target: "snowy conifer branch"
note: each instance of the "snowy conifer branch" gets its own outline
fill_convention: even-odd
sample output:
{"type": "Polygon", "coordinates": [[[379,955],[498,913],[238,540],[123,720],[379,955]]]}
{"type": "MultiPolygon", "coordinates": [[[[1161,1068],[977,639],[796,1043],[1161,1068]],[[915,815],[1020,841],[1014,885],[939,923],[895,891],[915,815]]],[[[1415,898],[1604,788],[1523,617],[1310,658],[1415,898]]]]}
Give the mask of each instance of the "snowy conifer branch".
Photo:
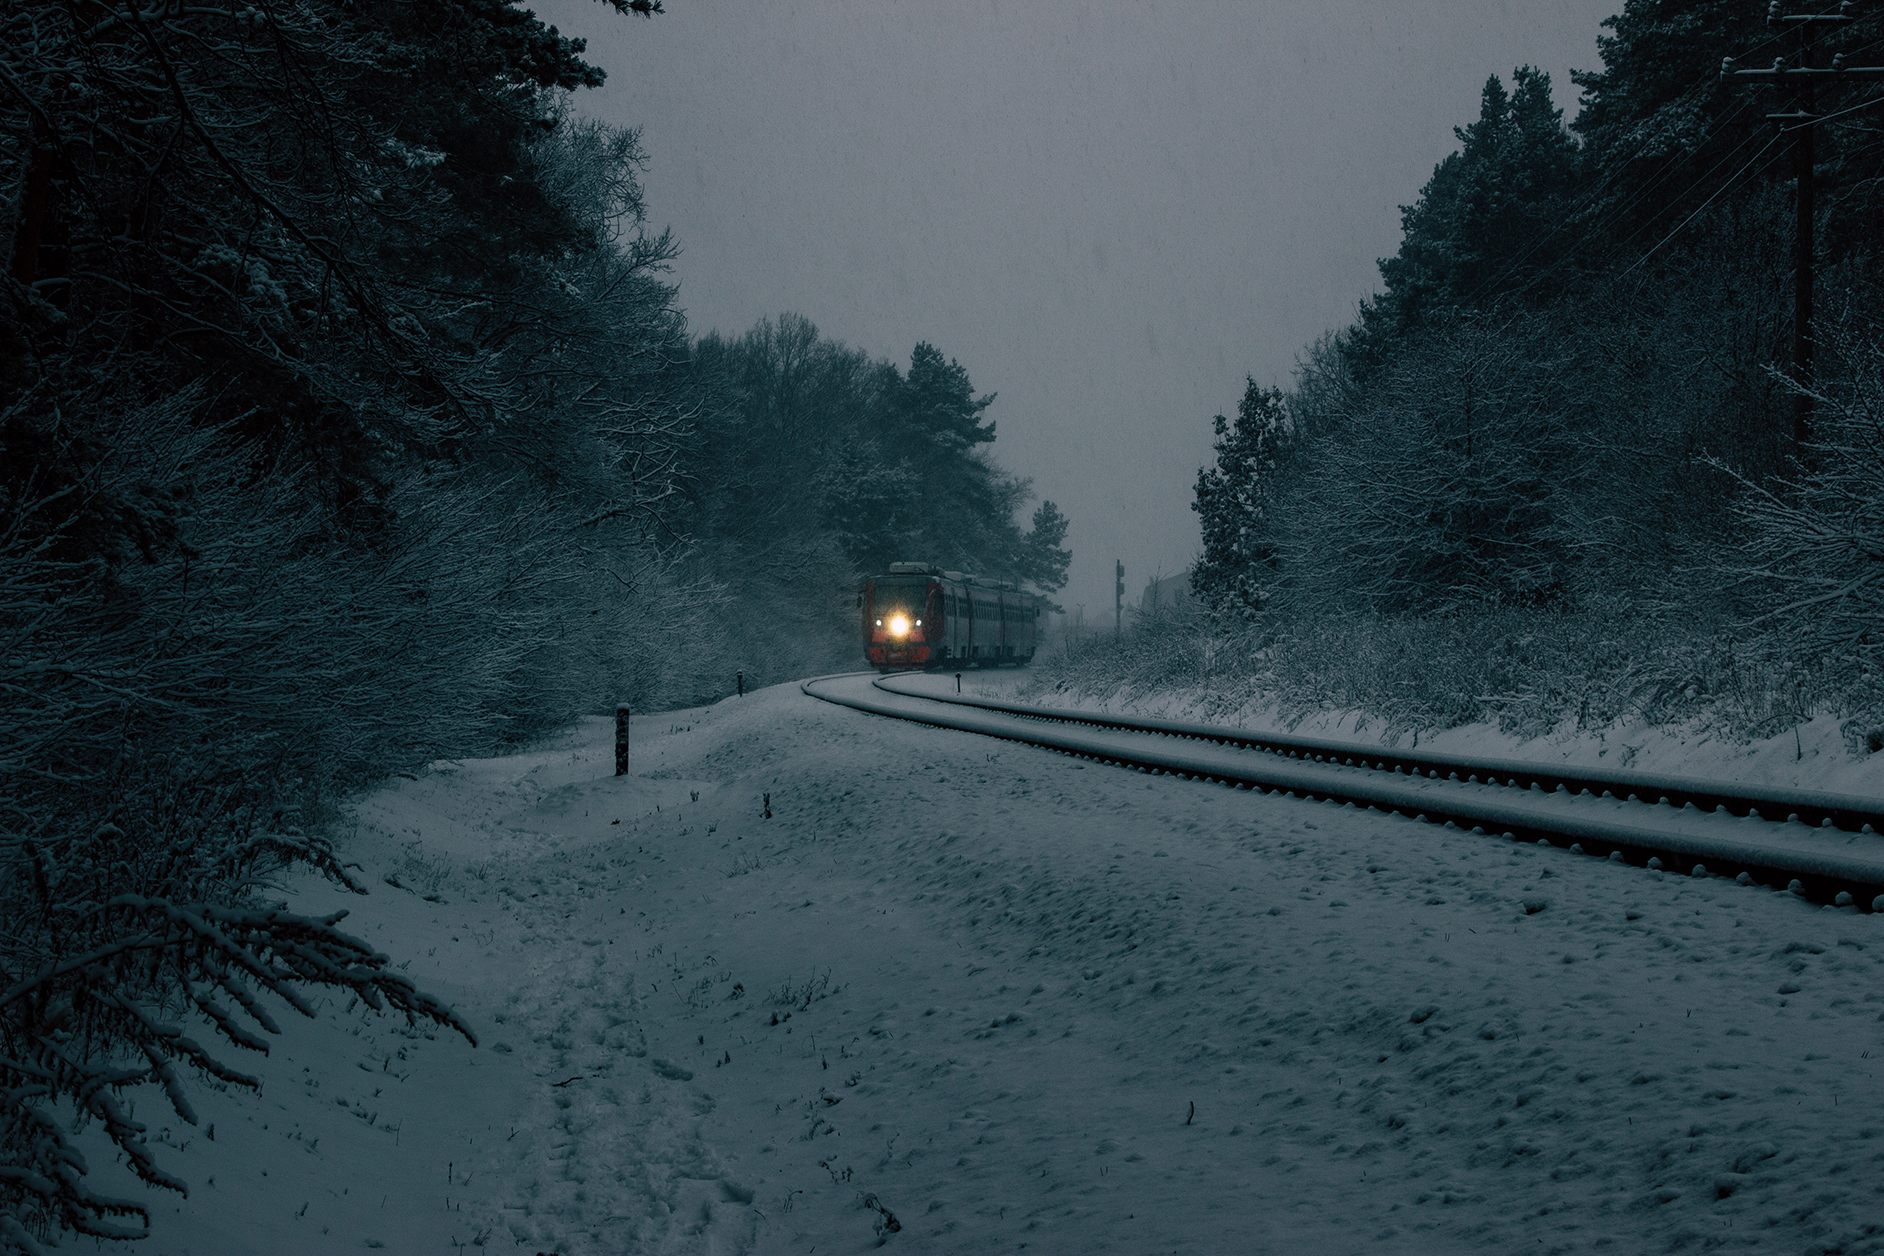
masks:
{"type": "MultiPolygon", "coordinates": [[[[99,1127],[142,1181],[187,1194],[187,1183],[156,1163],[144,1126],[129,1115],[117,1095],[140,1086],[157,1085],[180,1120],[198,1123],[179,1064],[225,1085],[259,1087],[259,1079],[233,1068],[186,1031],[177,1018],[189,1008],[236,1046],[266,1052],[267,1041],[203,991],[212,987],[226,991],[265,1034],[281,1032],[255,996],[265,990],[311,1018],[318,1011],[305,991],[320,988],[348,991],[372,1007],[451,1028],[475,1044],[475,1033],[461,1017],[390,967],[389,957],[336,928],[344,912],[315,917],[244,904],[246,889],[227,901],[180,902],[144,893],[117,894],[101,903],[87,902],[88,877],[33,878],[58,928],[39,940],[15,926],[0,943],[5,971],[30,970],[0,994],[0,1213],[11,1221],[0,1240],[27,1251],[19,1234],[46,1236],[62,1229],[105,1237],[137,1237],[149,1223],[143,1204],[95,1196],[85,1185],[86,1164],[56,1112],[66,1108],[99,1127]],[[32,950],[65,949],[34,964],[32,950]],[[137,1218],[137,1229],[107,1219],[137,1218]]],[[[251,856],[205,861],[245,875],[251,856]]],[[[129,840],[117,825],[104,825],[99,834],[114,848],[129,840]]]]}

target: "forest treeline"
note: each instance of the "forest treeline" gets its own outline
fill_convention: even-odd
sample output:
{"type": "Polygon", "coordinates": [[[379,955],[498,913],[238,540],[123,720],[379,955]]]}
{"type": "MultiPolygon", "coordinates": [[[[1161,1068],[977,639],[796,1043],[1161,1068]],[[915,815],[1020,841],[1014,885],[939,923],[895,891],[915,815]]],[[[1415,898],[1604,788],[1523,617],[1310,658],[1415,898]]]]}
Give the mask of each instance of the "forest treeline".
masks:
{"type": "MultiPolygon", "coordinates": [[[[1356,322],[1307,349],[1288,391],[1248,384],[1235,416],[1217,418],[1217,464],[1200,472],[1195,499],[1204,538],[1194,591],[1233,617],[1278,625],[1329,616],[1423,617],[1526,611],[1677,621],[1860,680],[1879,641],[1884,523],[1878,240],[1884,240],[1884,105],[1877,82],[1820,81],[1816,88],[1817,290],[1810,427],[1796,432],[1793,359],[1794,131],[1766,116],[1793,110],[1790,90],[1722,77],[1724,56],[1743,66],[1799,65],[1797,24],[1768,23],[1765,6],[1741,0],[1629,0],[1598,41],[1601,68],[1573,74],[1582,104],[1567,124],[1544,73],[1528,67],[1484,84],[1480,111],[1404,213],[1399,252],[1379,262],[1384,290],[1361,304],[1356,322]]],[[[1884,13],[1860,7],[1850,23],[1813,25],[1813,65],[1884,63],[1884,13]]]]}
{"type": "Polygon", "coordinates": [[[1071,554],[1063,548],[1068,522],[1052,501],[1034,506],[1024,531],[1016,521],[1031,496],[1028,482],[1002,471],[987,453],[997,432],[984,416],[995,397],[976,393],[966,369],[926,342],[914,346],[907,370],[820,335],[808,319],[787,314],[733,338],[709,333],[694,343],[690,366],[711,399],[693,426],[677,479],[681,501],[668,515],[667,528],[686,543],[674,556],[712,587],[713,614],[727,626],[702,625],[697,637],[712,672],[698,683],[709,693],[733,660],[764,681],[782,680],[850,664],[860,649],[853,596],[858,576],[911,557],[1053,591],[1064,585],[1071,554]]]}
{"type": "MultiPolygon", "coordinates": [[[[582,48],[509,0],[301,0],[183,6],[25,0],[0,9],[0,232],[8,248],[0,320],[0,1237],[0,1250],[35,1252],[65,1233],[134,1237],[149,1226],[145,1202],[97,1195],[73,1140],[74,1117],[99,1129],[147,1184],[180,1187],[130,1112],[139,1087],[157,1086],[187,1122],[189,1073],[252,1086],[238,1056],[265,1048],[281,1006],[308,1010],[308,987],[342,987],[377,1005],[473,1033],[330,919],[295,918],[267,899],[269,877],[298,862],[351,882],[323,827],[346,792],[439,757],[481,753],[622,700],[648,710],[722,695],[737,668],[758,684],[844,664],[856,648],[852,594],[858,574],[897,558],[931,559],[1056,589],[1066,576],[1065,520],[1049,502],[1018,523],[1030,492],[988,456],[995,430],[965,368],[926,343],[903,365],[868,358],[789,314],[736,337],[695,334],[676,303],[673,238],[647,224],[638,134],[580,119],[569,94],[603,81],[582,48]]],[[[625,18],[659,11],[649,0],[610,0],[625,18]]]]}

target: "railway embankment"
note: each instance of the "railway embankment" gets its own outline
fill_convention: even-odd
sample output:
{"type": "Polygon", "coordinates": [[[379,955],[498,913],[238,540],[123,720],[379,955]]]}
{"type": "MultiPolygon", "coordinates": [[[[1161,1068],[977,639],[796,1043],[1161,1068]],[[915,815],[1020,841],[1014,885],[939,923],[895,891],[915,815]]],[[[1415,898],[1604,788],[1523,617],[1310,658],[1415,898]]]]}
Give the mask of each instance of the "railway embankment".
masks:
{"type": "Polygon", "coordinates": [[[1777,888],[1843,906],[1863,903],[1884,912],[1884,810],[1871,798],[1722,780],[1456,755],[1231,729],[1221,725],[1038,706],[990,696],[946,694],[906,677],[875,680],[863,674],[806,681],[805,693],[877,715],[959,730],[1065,753],[1104,765],[1387,813],[1491,836],[1551,846],[1655,869],[1673,868],[1777,888]]]}
{"type": "Polygon", "coordinates": [[[1004,692],[1020,702],[1090,711],[1225,725],[1258,733],[1287,734],[1404,750],[1423,750],[1477,759],[1518,759],[1559,766],[1651,772],[1830,792],[1874,795],[1884,804],[1884,754],[1853,754],[1845,720],[1834,714],[1815,715],[1765,736],[1737,736],[1700,718],[1665,725],[1623,718],[1597,727],[1579,726],[1573,712],[1554,727],[1529,735],[1510,732],[1492,718],[1443,727],[1393,727],[1376,712],[1357,708],[1308,712],[1292,711],[1257,693],[1227,709],[1223,693],[1200,687],[1162,688],[1119,682],[1112,686],[1087,688],[1028,677],[1017,683],[987,686],[985,692],[1004,692]]]}
{"type": "Polygon", "coordinates": [[[1758,786],[1884,797],[1884,703],[1874,691],[1879,681],[1856,666],[1808,669],[1767,658],[1722,638],[1660,624],[1501,614],[1437,623],[1341,620],[1260,636],[1228,637],[1176,620],[1146,625],[1116,642],[1101,638],[1082,649],[1046,648],[1023,677],[968,673],[965,686],[1039,705],[1197,722],[1397,749],[1732,781],[1758,786]]]}

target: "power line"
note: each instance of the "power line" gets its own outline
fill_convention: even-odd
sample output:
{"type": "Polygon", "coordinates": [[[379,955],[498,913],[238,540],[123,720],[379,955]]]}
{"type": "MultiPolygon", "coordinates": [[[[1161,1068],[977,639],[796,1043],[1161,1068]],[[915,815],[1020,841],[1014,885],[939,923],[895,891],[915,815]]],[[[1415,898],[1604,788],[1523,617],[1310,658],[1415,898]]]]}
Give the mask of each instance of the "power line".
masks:
{"type": "Polygon", "coordinates": [[[1757,154],[1737,171],[1685,219],[1621,274],[1624,278],[1644,263],[1678,234],[1735,183],[1741,175],[1784,136],[1785,131],[1781,130],[1773,135],[1757,154]]]}
{"type": "MultiPolygon", "coordinates": [[[[1536,272],[1514,291],[1514,296],[1531,290],[1570,264],[1584,247],[1606,234],[1611,226],[1625,218],[1640,200],[1661,183],[1674,168],[1694,154],[1692,149],[1671,155],[1650,182],[1616,205],[1599,219],[1586,225],[1579,239],[1557,260],[1536,272]]],[[[1738,155],[1754,138],[1749,136],[1731,149],[1706,172],[1694,179],[1663,207],[1645,219],[1614,245],[1618,248],[1624,246],[1703,184],[1723,165],[1738,155]]],[[[1697,148],[1711,140],[1748,106],[1744,105],[1719,122],[1695,144],[1697,148]]],[[[1521,263],[1528,252],[1508,265],[1500,275],[1478,287],[1467,299],[1472,299],[1485,288],[1521,263]]],[[[1619,176],[1625,163],[1618,163],[1611,168],[1611,178],[1619,176]]],[[[1583,199],[1592,203],[1607,181],[1583,199]]],[[[1566,223],[1574,220],[1575,211],[1566,217],[1566,223]]]]}
{"type": "MultiPolygon", "coordinates": [[[[1754,102],[1750,97],[1711,124],[1700,138],[1671,152],[1650,175],[1593,220],[1585,222],[1577,238],[1556,260],[1531,275],[1512,294],[1527,292],[1571,264],[1589,246],[1667,182],[1679,168],[1731,126],[1754,102]]],[[[1468,305],[1515,273],[1538,251],[1562,237],[1607,192],[1641,151],[1666,134],[1662,132],[1643,137],[1634,155],[1608,163],[1609,169],[1548,230],[1538,234],[1519,254],[1476,283],[1460,300],[1468,305]]],[[[1625,276],[1640,268],[1740,181],[1783,138],[1801,128],[1783,126],[1685,218],[1621,273],[1625,276]]],[[[1718,171],[1739,156],[1758,135],[1754,131],[1730,148],[1712,166],[1611,245],[1619,250],[1713,179],[1718,171]]],[[[1712,81],[1718,83],[1725,73],[1699,79],[1658,109],[1658,114],[1686,105],[1712,81]]],[[[1843,55],[1834,63],[1841,68],[1819,73],[1835,82],[1841,74],[1848,81],[1875,76],[1869,67],[1843,70],[1843,55]]],[[[1805,126],[1853,113],[1884,100],[1883,96],[1805,122],[1805,126]]],[[[1778,32],[1755,44],[1746,56],[1756,55],[1785,37],[1778,32]]],[[[1780,71],[1776,70],[1743,72],[1746,76],[1773,77],[1793,72],[1780,71]]],[[[1884,42],[1877,39],[1846,55],[1859,55],[1884,42]]],[[[1759,166],[1761,175],[1777,160],[1777,155],[1759,166]]],[[[1808,23],[1786,18],[1803,32],[1808,23]]]]}
{"type": "MultiPolygon", "coordinates": [[[[1711,126],[1689,149],[1672,154],[1651,177],[1582,232],[1579,240],[1559,259],[1530,276],[1512,295],[1529,291],[1568,265],[1585,246],[1606,232],[1608,227],[1627,216],[1630,210],[1665,181],[1677,166],[1711,141],[1753,104],[1751,97],[1711,126]]],[[[1562,223],[1532,242],[1525,251],[1502,267],[1498,273],[1483,280],[1462,300],[1469,302],[1516,270],[1526,259],[1570,225],[1624,169],[1628,159],[1613,163],[1607,176],[1580,199],[1580,204],[1565,215],[1562,223]]],[[[1749,134],[1669,202],[1639,223],[1614,245],[1619,249],[1651,226],[1740,153],[1758,134],[1749,134]]],[[[1697,209],[1623,273],[1635,270],[1675,237],[1746,171],[1744,165],[1697,209]]],[[[1679,105],[1717,76],[1697,81],[1663,108],[1679,105]]],[[[1882,97],[1843,109],[1818,120],[1838,117],[1884,101],[1882,97]]],[[[1780,36],[1772,36],[1754,47],[1756,52],[1774,43],[1780,36]]],[[[1884,43],[1880,39],[1853,51],[1858,54],[1884,43]]],[[[1747,164],[1757,161],[1773,141],[1769,141],[1747,164]]]]}
{"type": "MultiPolygon", "coordinates": [[[[1563,215],[1559,222],[1548,231],[1536,237],[1528,247],[1516,257],[1510,260],[1496,273],[1484,279],[1462,298],[1463,303],[1470,303],[1487,289],[1495,286],[1523,265],[1533,254],[1567,230],[1582,212],[1594,206],[1602,194],[1623,172],[1627,162],[1619,162],[1612,165],[1602,179],[1584,193],[1579,204],[1563,215]]],[[[1677,153],[1668,158],[1652,180],[1644,187],[1638,189],[1623,205],[1612,210],[1611,219],[1618,218],[1635,202],[1660,183],[1687,154],[1677,153]]],[[[1716,125],[1715,132],[1721,129],[1741,110],[1716,125]]],[[[1584,233],[1586,240],[1596,232],[1593,227],[1584,233]]],[[[1556,269],[1554,265],[1540,273],[1547,274],[1556,269]]],[[[1712,131],[1702,142],[1714,137],[1712,131]]]]}
{"type": "Polygon", "coordinates": [[[1817,116],[1810,122],[1805,125],[1829,121],[1853,112],[1879,104],[1884,102],[1884,96],[1879,96],[1835,112],[1817,116]]]}
{"type": "MultiPolygon", "coordinates": [[[[1517,291],[1526,292],[1568,264],[1581,249],[1619,221],[1674,174],[1677,168],[1719,135],[1753,103],[1749,99],[1712,124],[1699,139],[1670,153],[1656,170],[1597,221],[1585,224],[1579,238],[1564,256],[1531,276],[1517,291]]],[[[1593,207],[1604,192],[1625,173],[1630,161],[1659,136],[1648,136],[1638,145],[1638,154],[1608,163],[1608,170],[1551,229],[1538,237],[1520,254],[1506,263],[1498,272],[1480,281],[1461,301],[1468,304],[1517,270],[1531,255],[1575,224],[1583,212],[1593,207]]],[[[1619,243],[1624,243],[1646,228],[1744,148],[1747,141],[1742,141],[1700,178],[1645,221],[1619,243]]],[[[1699,79],[1661,108],[1678,108],[1718,78],[1711,74],[1699,79]]]]}
{"type": "Polygon", "coordinates": [[[1815,249],[1815,134],[1817,124],[1824,119],[1815,113],[1814,84],[1884,80],[1884,66],[1849,66],[1844,51],[1834,55],[1829,67],[1813,66],[1812,57],[1819,29],[1834,29],[1851,24],[1850,2],[1841,3],[1837,14],[1782,14],[1780,0],[1772,0],[1767,19],[1770,26],[1790,27],[1796,34],[1796,64],[1789,67],[1783,57],[1775,60],[1769,70],[1735,70],[1733,58],[1723,58],[1720,78],[1791,85],[1793,90],[1792,112],[1766,115],[1770,121],[1797,123],[1778,132],[1791,135],[1796,179],[1794,250],[1795,303],[1793,323],[1794,441],[1803,446],[1810,436],[1815,249]]]}
{"type": "MultiPolygon", "coordinates": [[[[1679,147],[1664,160],[1658,169],[1597,221],[1586,225],[1579,240],[1559,259],[1531,276],[1516,291],[1517,295],[1530,290],[1571,262],[1588,243],[1598,238],[1673,175],[1676,169],[1720,134],[1753,103],[1749,98],[1710,126],[1692,145],[1679,147]]],[[[1538,250],[1569,229],[1625,171],[1630,161],[1658,135],[1643,138],[1636,155],[1609,163],[1609,170],[1550,230],[1538,236],[1523,252],[1474,286],[1460,301],[1469,304],[1513,273],[1538,250]]],[[[1741,151],[1752,136],[1731,148],[1713,167],[1615,244],[1620,248],[1671,209],[1741,151]]],[[[1710,71],[1659,108],[1658,113],[1677,108],[1720,79],[1710,71]]],[[[1769,35],[1744,55],[1756,55],[1782,40],[1783,32],[1769,35]]],[[[1867,51],[1872,45],[1866,45],[1856,52],[1867,51]]]]}
{"type": "MultiPolygon", "coordinates": [[[[1733,159],[1757,137],[1750,133],[1719,159],[1714,165],[1688,185],[1681,195],[1674,198],[1654,214],[1640,222],[1629,234],[1616,241],[1616,248],[1625,246],[1639,234],[1654,224],[1657,219],[1674,208],[1683,197],[1707,183],[1719,169],[1733,159]]],[[[1737,110],[1730,118],[1739,114],[1737,110]]]]}

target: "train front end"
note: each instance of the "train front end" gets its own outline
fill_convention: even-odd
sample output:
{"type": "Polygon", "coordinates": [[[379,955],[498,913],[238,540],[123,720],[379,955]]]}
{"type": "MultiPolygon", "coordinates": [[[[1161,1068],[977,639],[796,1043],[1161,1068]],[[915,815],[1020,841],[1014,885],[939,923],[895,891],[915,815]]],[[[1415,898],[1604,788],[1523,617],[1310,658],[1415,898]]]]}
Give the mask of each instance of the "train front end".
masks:
{"type": "Polygon", "coordinates": [[[933,642],[939,635],[939,583],[924,564],[898,563],[892,564],[890,574],[867,579],[860,600],[865,651],[870,665],[882,671],[920,669],[930,667],[939,657],[933,642]]]}

